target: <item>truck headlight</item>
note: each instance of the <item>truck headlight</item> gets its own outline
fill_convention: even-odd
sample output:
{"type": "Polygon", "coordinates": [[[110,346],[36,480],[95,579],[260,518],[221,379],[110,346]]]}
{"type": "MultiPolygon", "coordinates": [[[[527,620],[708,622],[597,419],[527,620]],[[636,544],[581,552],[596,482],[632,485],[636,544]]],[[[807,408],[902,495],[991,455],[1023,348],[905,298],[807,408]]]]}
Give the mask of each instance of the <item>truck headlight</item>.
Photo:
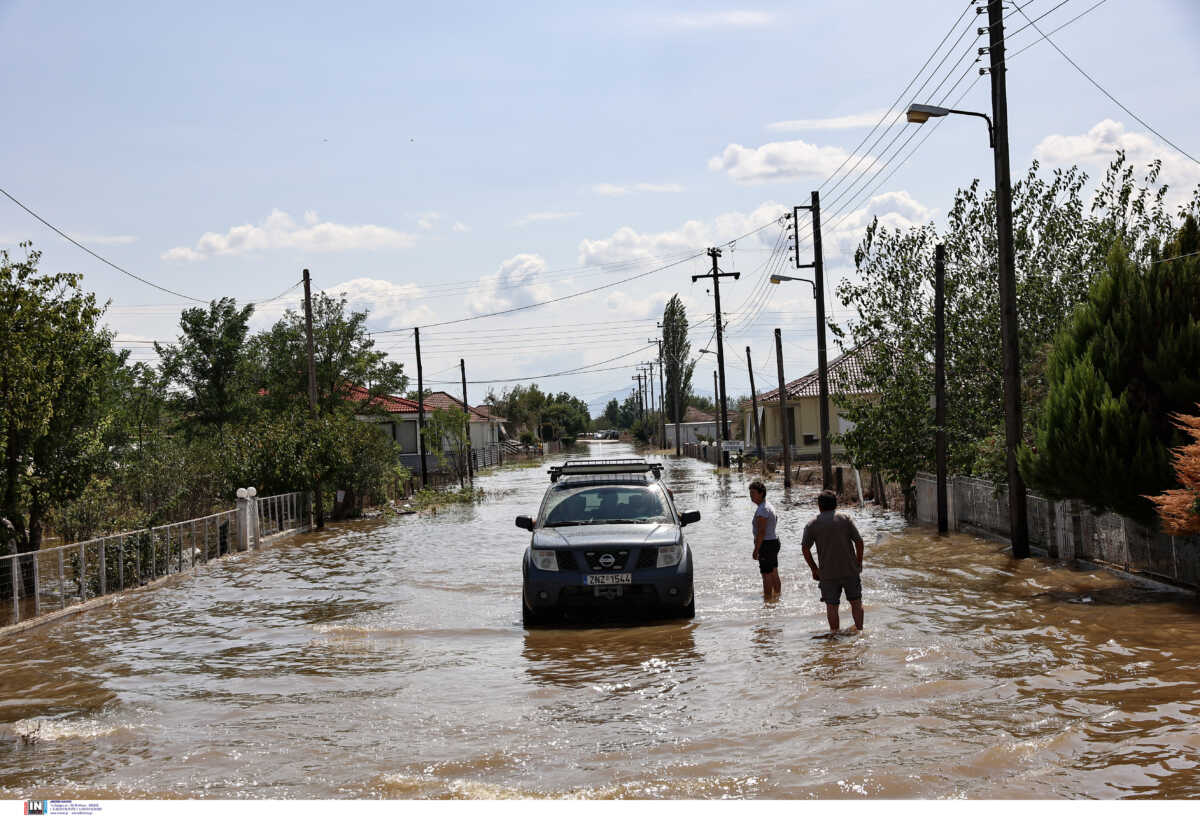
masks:
{"type": "Polygon", "coordinates": [[[674,545],[663,546],[658,549],[657,568],[674,566],[679,564],[682,558],[683,548],[679,543],[674,545]]]}
{"type": "Polygon", "coordinates": [[[558,571],[557,557],[555,551],[551,550],[545,550],[531,549],[533,564],[539,569],[545,571],[558,571]]]}

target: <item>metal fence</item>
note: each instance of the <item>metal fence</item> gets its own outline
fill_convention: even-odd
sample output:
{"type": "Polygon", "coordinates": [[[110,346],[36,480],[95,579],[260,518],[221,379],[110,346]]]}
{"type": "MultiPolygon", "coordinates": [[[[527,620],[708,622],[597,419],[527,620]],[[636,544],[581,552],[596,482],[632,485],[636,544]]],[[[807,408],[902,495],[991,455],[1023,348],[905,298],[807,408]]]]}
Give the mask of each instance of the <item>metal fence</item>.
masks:
{"type": "Polygon", "coordinates": [[[307,494],[296,492],[267,497],[238,500],[238,508],[190,520],[134,531],[130,531],[26,553],[0,556],[0,600],[0,626],[17,623],[96,598],[146,584],[164,576],[189,571],[227,554],[255,547],[268,536],[305,526],[308,517],[307,494]]]}
{"type": "MultiPolygon", "coordinates": [[[[1092,560],[1165,579],[1172,582],[1200,589],[1200,536],[1169,536],[1114,513],[1095,514],[1078,500],[1053,501],[1027,492],[1027,521],[1030,544],[1044,549],[1054,558],[1092,560]]],[[[957,530],[967,526],[1005,537],[1010,533],[1007,490],[989,481],[957,475],[948,481],[948,507],[950,528],[957,530]]],[[[916,479],[918,521],[936,523],[936,477],[922,473],[916,479]]]]}
{"type": "Polygon", "coordinates": [[[495,466],[503,464],[503,447],[498,443],[492,443],[482,447],[472,447],[471,452],[473,467],[476,469],[495,466]]]}

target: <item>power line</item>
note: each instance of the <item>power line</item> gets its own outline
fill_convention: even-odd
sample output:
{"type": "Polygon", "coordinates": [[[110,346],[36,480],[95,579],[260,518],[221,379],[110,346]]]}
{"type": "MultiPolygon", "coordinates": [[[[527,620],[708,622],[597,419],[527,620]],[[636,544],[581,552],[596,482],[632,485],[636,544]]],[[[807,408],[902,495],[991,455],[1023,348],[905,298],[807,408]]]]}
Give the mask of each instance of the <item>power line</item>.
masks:
{"type": "MultiPolygon", "coordinates": [[[[598,366],[644,352],[652,346],[646,345],[632,351],[592,364],[562,371],[532,376],[474,381],[468,381],[468,384],[484,384],[510,382],[517,382],[586,373],[597,373],[604,371],[629,368],[628,364],[607,369],[594,369],[598,366]]],[[[430,381],[438,384],[453,384],[460,381],[430,381]]]]}
{"type": "Polygon", "coordinates": [[[1032,47],[1043,41],[1049,34],[1053,34],[1067,27],[1105,3],[1108,0],[1100,0],[1089,8],[1066,22],[1053,29],[1045,35],[1027,44],[1017,51],[1010,55],[1006,55],[1006,61],[1009,62],[1017,56],[1032,47]]]}
{"type": "MultiPolygon", "coordinates": [[[[1065,59],[1086,79],[1116,105],[1178,152],[1195,163],[1200,164],[1200,160],[1198,160],[1166,137],[1116,98],[1085,71],[1036,25],[1034,21],[1030,20],[1029,24],[1065,59]]],[[[1022,9],[1017,6],[1022,15],[1029,19],[1022,9]]]]}
{"type": "Polygon", "coordinates": [[[202,303],[208,303],[209,301],[183,294],[159,285],[135,274],[102,256],[70,236],[35,212],[1,187],[0,192],[6,197],[38,221],[69,242],[108,266],[129,277],[163,292],[191,301],[202,303]]]}

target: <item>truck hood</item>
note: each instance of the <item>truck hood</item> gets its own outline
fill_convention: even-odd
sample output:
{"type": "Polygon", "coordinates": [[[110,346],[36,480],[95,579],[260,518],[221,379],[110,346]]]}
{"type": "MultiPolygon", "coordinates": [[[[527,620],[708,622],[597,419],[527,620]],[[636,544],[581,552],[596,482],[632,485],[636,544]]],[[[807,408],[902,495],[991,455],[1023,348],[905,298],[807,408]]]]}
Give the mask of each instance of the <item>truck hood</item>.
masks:
{"type": "Polygon", "coordinates": [[[681,537],[679,529],[674,524],[600,524],[575,527],[541,528],[535,531],[532,542],[533,547],[542,548],[670,545],[678,543],[681,537]]]}

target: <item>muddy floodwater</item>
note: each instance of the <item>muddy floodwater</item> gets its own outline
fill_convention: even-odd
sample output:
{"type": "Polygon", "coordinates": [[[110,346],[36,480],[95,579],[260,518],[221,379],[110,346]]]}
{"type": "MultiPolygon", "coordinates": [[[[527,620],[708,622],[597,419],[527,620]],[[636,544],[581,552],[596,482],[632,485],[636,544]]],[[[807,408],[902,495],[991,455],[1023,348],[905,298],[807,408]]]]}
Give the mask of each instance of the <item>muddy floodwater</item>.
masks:
{"type": "MultiPolygon", "coordinates": [[[[548,483],[544,467],[502,470],[480,480],[489,497],[478,506],[343,526],[293,538],[59,622],[0,638],[0,798],[687,797],[1195,797],[1200,792],[1200,611],[1191,596],[1090,569],[1008,559],[999,543],[960,535],[940,539],[891,515],[852,512],[867,542],[864,584],[867,631],[834,640],[813,639],[826,628],[823,606],[799,553],[800,532],[814,511],[812,487],[768,494],[780,514],[782,600],[764,604],[752,548],[747,480],[689,459],[670,460],[664,473],[681,510],[699,509],[704,520],[686,530],[695,557],[696,618],[641,626],[579,626],[525,631],[519,620],[520,562],[529,534],[513,526],[514,515],[534,512],[548,483]]],[[[610,443],[603,454],[632,452],[610,443]]]]}

